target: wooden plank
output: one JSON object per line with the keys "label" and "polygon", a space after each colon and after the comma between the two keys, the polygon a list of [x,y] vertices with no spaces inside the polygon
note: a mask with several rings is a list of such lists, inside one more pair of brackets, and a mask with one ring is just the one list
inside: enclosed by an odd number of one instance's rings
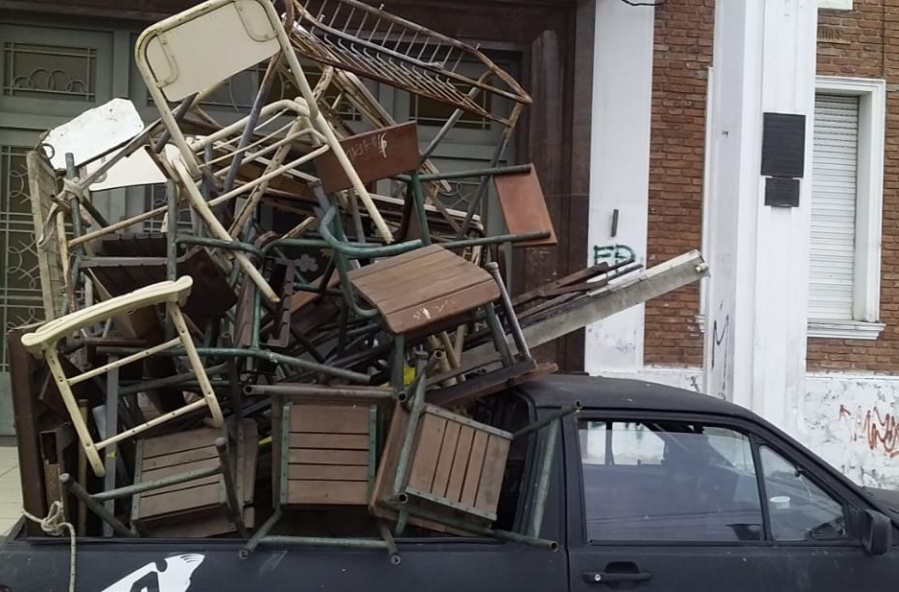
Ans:
{"label": "wooden plank", "polygon": [[468,462],[473,442],[475,431],[471,426],[461,425],[454,458],[445,497],[453,501],[458,501],[460,500],[466,474]]}
{"label": "wooden plank", "polygon": [[[189,472],[199,470],[210,469],[218,466],[220,462],[217,455],[213,457],[189,462],[176,462],[150,470],[142,469],[141,481],[145,483],[172,476],[179,475]],[[180,453],[172,456],[180,457]],[[152,491],[144,495],[152,494]]]}
{"label": "wooden plank", "polygon": [[369,435],[343,434],[332,435],[327,434],[291,433],[289,437],[289,448],[309,448],[326,449],[349,450],[367,450],[369,446]]}
{"label": "wooden plank", "polygon": [[[45,482],[44,465],[40,450],[39,421],[41,412],[36,395],[36,379],[40,374],[37,370],[42,363],[28,354],[21,342],[21,336],[28,331],[21,328],[15,328],[6,333],[12,403],[17,439],[18,467],[22,496],[22,507],[32,515],[42,517],[48,514],[47,487],[54,484]],[[42,532],[39,524],[26,519],[25,531],[28,536],[40,536]]]}
{"label": "wooden plank", "polygon": [[429,492],[432,485],[444,437],[447,421],[440,417],[424,414],[420,421],[410,464],[407,482],[409,487]]}
{"label": "wooden plank", "polygon": [[492,279],[455,293],[429,301],[408,309],[402,310],[385,317],[384,321],[390,331],[395,334],[407,334],[452,318],[462,313],[478,308],[494,301],[499,297],[499,288]]}
{"label": "wooden plank", "polygon": [[[369,276],[358,281],[352,280],[353,284],[360,293],[377,301],[382,301],[395,294],[421,287],[425,278],[441,279],[450,274],[458,274],[460,270],[472,267],[476,270],[480,268],[460,257],[454,255],[450,257],[442,257],[432,256],[420,258],[401,266],[396,266],[389,269],[382,270],[376,275]],[[483,269],[481,274],[488,274]]]}
{"label": "wooden plank", "polygon": [[461,258],[453,253],[444,250],[430,253],[398,264],[391,258],[385,259],[361,269],[370,269],[371,273],[361,277],[355,276],[350,277],[350,281],[361,291],[376,293],[378,289],[382,290],[396,283],[414,284],[419,275],[433,274],[435,269],[442,269],[457,263]]}
{"label": "wooden plank", "polygon": [[408,424],[408,413],[405,412],[400,403],[395,403],[383,449],[377,470],[371,499],[369,505],[369,511],[376,516],[391,516],[393,513],[386,513],[378,503],[379,500],[386,500],[392,493],[393,484],[400,450],[402,445],[402,438]]}
{"label": "wooden plank", "polygon": [[428,246],[423,247],[398,255],[377,261],[377,262],[348,272],[348,276],[354,283],[368,277],[385,271],[393,267],[405,265],[409,262],[422,257],[427,257],[439,253],[443,256],[448,257],[454,253],[437,244],[433,244]]}
{"label": "wooden plank", "polygon": [[309,449],[291,449],[289,452],[289,464],[296,464],[340,465],[367,465],[369,458],[369,450],[331,450]]}
{"label": "wooden plank", "polygon": [[370,429],[370,410],[367,406],[309,405],[295,404],[291,408],[290,428],[292,433],[357,434],[368,434]]}
{"label": "wooden plank", "polygon": [[210,447],[214,452],[214,442],[221,434],[220,430],[213,428],[200,428],[193,430],[175,433],[147,439],[144,444],[144,460],[158,456],[204,447]]}
{"label": "wooden plank", "polygon": [[58,237],[54,236],[59,225],[48,223],[57,190],[56,174],[39,151],[33,150],[26,153],[26,163],[29,186],[29,195],[34,229],[45,229],[48,234],[46,244],[41,248],[35,250],[37,255],[44,312],[43,320],[54,320],[66,299],[67,289],[66,266]]}
{"label": "wooden plank", "polygon": [[[340,142],[350,162],[364,184],[416,170],[420,163],[419,147],[416,121],[405,123],[377,129],[348,137]],[[352,184],[333,151],[329,151],[313,160],[322,183],[322,188],[326,194],[351,188]]]}
{"label": "wooden plank", "polygon": [[324,504],[331,505],[364,505],[368,499],[368,483],[359,481],[303,481],[304,487],[290,487],[288,493],[288,505],[299,505]]}
{"label": "wooden plank", "polygon": [[217,460],[217,453],[213,447],[203,447],[176,453],[169,455],[160,455],[152,458],[146,459],[142,462],[142,470],[148,472],[165,467],[208,459]]}
{"label": "wooden plank", "polygon": [[556,245],[558,241],[535,167],[532,166],[528,173],[523,173],[495,176],[494,180],[498,199],[509,234],[522,234],[534,232],[548,231],[551,235],[546,238],[512,243],[513,247],[546,246]]}
{"label": "wooden plank", "polygon": [[140,513],[142,519],[147,519],[161,515],[189,510],[198,510],[211,507],[216,507],[220,505],[220,488],[218,482],[211,484],[203,484],[199,486],[180,490],[164,495],[155,495],[141,498]]}
{"label": "wooden plank", "polygon": [[290,481],[368,481],[368,465],[326,465],[304,464],[290,464],[288,468],[288,477]]}
{"label": "wooden plank", "polygon": [[[235,532],[236,528],[225,512],[218,512],[208,515],[189,515],[182,518],[176,517],[151,522],[143,525],[144,529],[151,538],[207,538]],[[253,528],[255,520],[255,513],[253,508],[247,508],[244,512],[244,521],[248,528]]]}
{"label": "wooden plank", "polygon": [[483,282],[493,280],[486,271],[462,259],[461,263],[466,265],[455,265],[447,269],[441,269],[439,276],[432,273],[424,277],[419,276],[415,281],[408,285],[399,286],[390,294],[385,293],[384,297],[377,302],[378,309],[384,316],[406,308],[444,296],[450,295]]}
{"label": "wooden plank", "polygon": [[461,425],[456,422],[447,422],[444,437],[436,467],[434,478],[430,491],[436,495],[441,496],[445,496],[452,466],[455,456]]}
{"label": "wooden plank", "polygon": [[495,435],[490,435],[487,445],[476,498],[474,504],[477,509],[489,512],[496,512],[498,505],[505,473],[505,469],[511,444],[509,440]]}
{"label": "wooden plank", "polygon": [[460,498],[460,503],[470,506],[474,506],[476,498],[483,466],[489,436],[486,432],[480,431],[476,431],[473,440],[463,486]]}
{"label": "wooden plank", "polygon": [[221,482],[221,478],[218,474],[213,476],[196,479],[189,481],[146,492],[141,495],[141,499],[153,497],[160,497],[184,490],[214,485],[218,486]]}

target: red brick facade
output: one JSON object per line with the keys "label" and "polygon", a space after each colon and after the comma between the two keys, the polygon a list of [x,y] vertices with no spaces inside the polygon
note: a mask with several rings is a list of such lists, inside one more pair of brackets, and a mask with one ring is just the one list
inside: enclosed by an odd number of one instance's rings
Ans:
{"label": "red brick facade", "polygon": [[[679,0],[656,7],[656,29],[650,177],[648,262],[652,266],[691,249],[701,249],[701,234],[707,69],[712,60],[714,0]],[[899,357],[893,353],[899,341],[899,190],[899,99],[893,91],[899,80],[899,5],[886,0],[855,0],[853,11],[819,10],[819,37],[830,39],[818,43],[818,74],[885,79],[888,85],[883,213],[881,320],[887,327],[876,341],[826,339],[809,339],[808,362],[809,370],[899,371]],[[696,320],[699,309],[699,286],[694,284],[647,303],[646,312],[645,363],[674,366],[702,366],[703,339]]]}
{"label": "red brick facade", "polygon": [[[648,266],[653,266],[693,249],[701,249],[706,101],[708,69],[712,62],[714,18],[714,0],[678,0],[656,7],[653,101],[650,160],[648,236]],[[645,364],[702,366],[703,338],[696,321],[699,308],[699,284],[693,284],[646,303]]]}
{"label": "red brick facade", "polygon": [[880,320],[887,326],[877,341],[814,339],[809,340],[808,364],[810,369],[899,372],[899,357],[894,353],[899,342],[899,288],[896,281],[899,277],[899,229],[897,223],[899,215],[899,97],[890,91],[899,78],[899,6],[889,0],[855,0],[853,12],[821,11],[818,15],[822,31],[835,32],[839,42],[818,44],[818,74],[885,79],[888,85],[884,171],[882,259]]}

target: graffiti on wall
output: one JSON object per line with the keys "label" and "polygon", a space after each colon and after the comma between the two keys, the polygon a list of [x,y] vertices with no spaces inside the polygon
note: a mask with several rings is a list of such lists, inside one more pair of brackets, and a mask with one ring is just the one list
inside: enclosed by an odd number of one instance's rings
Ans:
{"label": "graffiti on wall", "polygon": [[625,263],[636,261],[636,256],[634,251],[631,247],[621,244],[612,244],[608,245],[593,245],[593,265],[598,265],[604,262],[608,263],[611,268]]}
{"label": "graffiti on wall", "polygon": [[841,403],[839,410],[839,420],[849,425],[852,442],[863,442],[871,452],[879,452],[890,458],[899,457],[899,417],[891,413],[881,411],[877,406],[866,408],[858,406],[854,412]]}

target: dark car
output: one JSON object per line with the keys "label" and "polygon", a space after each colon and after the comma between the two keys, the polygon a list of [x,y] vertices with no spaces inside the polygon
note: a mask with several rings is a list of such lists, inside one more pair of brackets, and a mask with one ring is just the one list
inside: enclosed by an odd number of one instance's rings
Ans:
{"label": "dark car", "polygon": [[[790,437],[747,410],[712,397],[641,381],[556,375],[503,393],[503,399],[517,401],[531,419],[545,417],[576,400],[584,406],[579,414],[567,417],[555,437],[555,460],[540,536],[560,543],[556,551],[476,537],[410,535],[397,541],[401,562],[392,564],[380,550],[264,546],[245,559],[240,556],[241,541],[84,539],[77,543],[77,589],[81,592],[321,591],[458,592],[618,590],[659,591],[870,592],[892,590],[899,575],[899,551],[893,543],[899,517],[891,502],[899,501],[896,493],[861,489]],[[66,540],[12,538],[0,546],[0,585],[11,592],[67,590],[69,580],[69,546]],[[545,429],[526,449],[519,474],[509,476],[505,495],[513,495],[512,511],[501,517],[504,528],[524,532],[533,520],[538,455],[553,432]]]}

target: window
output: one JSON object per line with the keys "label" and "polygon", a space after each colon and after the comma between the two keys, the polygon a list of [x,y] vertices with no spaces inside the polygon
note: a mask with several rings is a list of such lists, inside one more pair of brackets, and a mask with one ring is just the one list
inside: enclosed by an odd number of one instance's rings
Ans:
{"label": "window", "polygon": [[853,6],[853,0],[818,0],[818,9],[852,10]]}
{"label": "window", "polygon": [[796,542],[816,540],[835,540],[846,539],[844,507],[805,477],[800,469],[766,446],[760,446],[760,456],[769,513],[772,539],[781,542]]}
{"label": "window", "polygon": [[758,541],[762,539],[762,517],[758,486],[752,461],[751,447],[747,437],[732,430],[683,422],[640,422],[610,421],[583,423],[580,428],[584,480],[587,536],[590,541],[713,541],[717,542]]}
{"label": "window", "polygon": [[[830,542],[855,544],[846,529],[847,507],[822,489],[798,466],[764,443],[757,443],[757,455],[753,454],[753,441],[746,435],[730,428],[685,421],[642,421],[611,420],[580,423],[579,429],[584,485],[585,532],[589,542],[660,543],[669,542],[724,543],[768,542],[787,543]],[[762,502],[767,512],[768,525],[764,527]]]}
{"label": "window", "polygon": [[879,319],[880,263],[884,135],[885,85],[881,80],[818,77],[814,122],[813,161],[813,183],[811,201],[811,228],[809,262],[808,335],[812,337],[852,339],[876,339],[884,328]]}

